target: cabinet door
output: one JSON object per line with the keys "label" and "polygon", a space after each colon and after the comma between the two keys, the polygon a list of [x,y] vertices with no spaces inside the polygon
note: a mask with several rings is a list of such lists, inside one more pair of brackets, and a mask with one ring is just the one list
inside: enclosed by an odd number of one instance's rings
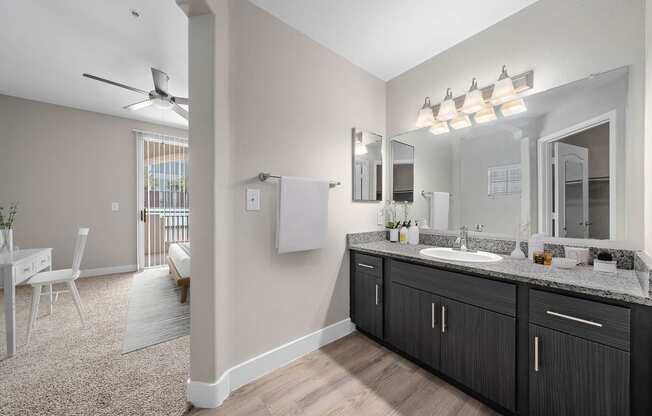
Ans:
{"label": "cabinet door", "polygon": [[549,329],[530,324],[530,416],[574,416],[629,415],[629,353],[591,341]]}
{"label": "cabinet door", "polygon": [[368,333],[382,339],[383,333],[383,306],[382,279],[376,276],[362,272],[356,271],[354,279],[355,283],[354,294],[354,302],[353,307],[355,308],[354,321],[357,327]]}
{"label": "cabinet door", "polygon": [[391,283],[389,304],[390,310],[388,327],[390,342],[399,349],[435,369],[439,369],[440,353],[440,327],[439,315],[440,301],[438,296],[399,284]]}
{"label": "cabinet door", "polygon": [[515,387],[516,357],[515,334],[516,330],[514,318],[448,299],[442,298],[441,320],[443,325],[441,337],[441,371],[491,400],[511,411],[515,411]]}

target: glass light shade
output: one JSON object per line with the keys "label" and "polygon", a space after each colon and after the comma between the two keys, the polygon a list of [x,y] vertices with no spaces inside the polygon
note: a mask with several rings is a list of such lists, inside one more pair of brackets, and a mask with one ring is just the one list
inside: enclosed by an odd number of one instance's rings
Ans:
{"label": "glass light shade", "polygon": [[494,85],[494,86],[490,102],[495,106],[500,105],[509,101],[514,100],[517,96],[512,80],[509,76],[506,70],[506,66],[503,66],[502,72],[498,80]]}
{"label": "glass light shade", "polygon": [[519,97],[518,99],[510,101],[506,103],[501,106],[501,112],[504,117],[508,117],[517,114],[522,113],[527,111],[527,108],[523,99]]}
{"label": "glass light shade", "polygon": [[368,150],[366,145],[365,145],[361,142],[356,141],[354,151],[355,155],[363,155],[368,153]]}
{"label": "glass light shade", "polygon": [[166,110],[172,108],[173,104],[167,100],[165,100],[160,98],[156,98],[152,100],[154,105],[155,106],[160,109],[162,109]]}
{"label": "glass light shade", "polygon": [[495,111],[493,106],[489,105],[482,110],[478,112],[474,115],[475,122],[479,124],[488,123],[496,120],[497,118]]}
{"label": "glass light shade", "polygon": [[430,103],[430,98],[426,96],[424,104],[420,110],[419,109],[416,125],[417,128],[421,128],[431,126],[435,123],[435,119],[432,107]]}
{"label": "glass light shade", "polygon": [[452,119],[457,116],[457,111],[455,103],[450,88],[449,88],[443,101],[441,102],[438,113],[437,118],[438,121],[447,121]]}
{"label": "glass light shade", "polygon": [[450,121],[450,127],[457,130],[469,127],[471,126],[471,121],[468,115],[464,114],[461,114],[456,117]]}
{"label": "glass light shade", "polygon": [[447,122],[436,122],[430,129],[429,131],[434,135],[438,135],[447,133],[450,131]]}
{"label": "glass light shade", "polygon": [[482,91],[478,89],[477,84],[477,79],[473,78],[471,86],[465,97],[464,103],[462,108],[462,112],[469,114],[473,114],[483,109],[485,105],[483,96]]}

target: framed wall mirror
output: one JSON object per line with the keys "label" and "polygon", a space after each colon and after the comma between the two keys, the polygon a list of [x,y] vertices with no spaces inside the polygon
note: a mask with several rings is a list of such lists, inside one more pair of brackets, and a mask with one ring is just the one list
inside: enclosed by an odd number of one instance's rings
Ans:
{"label": "framed wall mirror", "polygon": [[383,156],[384,152],[383,145],[383,137],[378,134],[369,132],[362,129],[354,128],[352,131],[352,149],[353,159],[352,163],[353,175],[352,198],[354,202],[379,202],[383,200]]}
{"label": "framed wall mirror", "polygon": [[[629,78],[629,67],[622,67],[548,90],[523,96],[523,110],[517,114],[505,115],[497,108],[493,119],[480,122],[471,117],[470,127],[432,132],[426,128],[411,131],[391,138],[389,147],[391,164],[387,167],[387,180],[391,185],[393,201],[411,201],[411,215],[422,224],[431,228],[456,231],[464,225],[473,230],[482,230],[491,235],[512,237],[526,228],[530,234],[544,233],[552,237],[608,240],[622,238],[626,223],[625,196],[625,156],[624,147]],[[405,179],[405,170],[397,169],[397,163],[411,159],[411,182]],[[411,185],[413,192],[405,191]]]}

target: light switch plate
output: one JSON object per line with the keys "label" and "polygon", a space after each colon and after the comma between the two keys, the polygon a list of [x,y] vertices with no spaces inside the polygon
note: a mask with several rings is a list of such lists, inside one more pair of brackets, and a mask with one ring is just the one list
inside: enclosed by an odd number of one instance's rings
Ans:
{"label": "light switch plate", "polygon": [[246,188],[246,211],[260,211],[260,189],[252,189]]}
{"label": "light switch plate", "polygon": [[112,202],[111,206],[111,210],[115,212],[119,211],[119,203],[117,202]]}

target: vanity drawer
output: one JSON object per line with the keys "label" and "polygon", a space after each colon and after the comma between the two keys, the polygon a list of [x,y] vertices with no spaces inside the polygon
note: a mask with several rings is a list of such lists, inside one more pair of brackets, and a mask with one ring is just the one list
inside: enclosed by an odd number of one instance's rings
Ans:
{"label": "vanity drawer", "polygon": [[561,331],[580,337],[628,351],[630,347],[630,310],[627,308],[536,290],[530,290],[530,322]]}
{"label": "vanity drawer", "polygon": [[397,261],[392,261],[390,275],[392,281],[417,289],[440,295],[472,305],[511,316],[516,316],[516,289],[515,285],[443,270]]}
{"label": "vanity drawer", "polygon": [[35,274],[35,266],[33,261],[30,258],[29,261],[25,260],[18,263],[14,264],[15,272],[15,280],[17,284],[29,278]]}
{"label": "vanity drawer", "polygon": [[354,267],[356,271],[361,272],[378,277],[382,277],[382,258],[356,252],[353,252],[352,260],[354,263]]}
{"label": "vanity drawer", "polygon": [[38,256],[36,260],[35,266],[35,270],[33,271],[38,272],[50,267],[51,262],[51,258],[50,253],[45,253],[43,254]]}

